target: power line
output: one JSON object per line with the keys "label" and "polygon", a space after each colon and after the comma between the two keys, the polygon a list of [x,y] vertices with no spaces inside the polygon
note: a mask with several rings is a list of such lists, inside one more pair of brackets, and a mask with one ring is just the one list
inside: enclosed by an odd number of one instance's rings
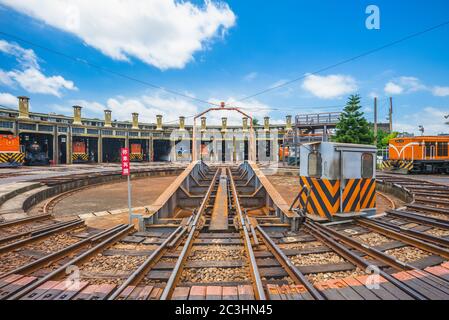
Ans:
{"label": "power line", "polygon": [[0,31],[2,35],[41,49],[63,57],[78,63],[81,63],[104,72],[147,86],[152,88],[161,90],[168,93],[192,100],[210,105],[218,106],[220,105],[209,101],[198,98],[170,89],[142,80],[129,76],[125,74],[114,71],[101,66],[90,62],[84,59],[66,54],[33,42],[3,31]]}
{"label": "power line", "polygon": [[413,33],[404,37],[371,50],[365,52],[358,55],[336,63],[320,69],[308,74],[302,76],[268,88],[237,100],[239,102],[258,96],[270,91],[286,86],[303,79],[310,75],[315,75],[334,68],[372,54],[387,48],[408,40],[429,32],[445,26],[449,24],[449,20],[434,26],[418,32]]}

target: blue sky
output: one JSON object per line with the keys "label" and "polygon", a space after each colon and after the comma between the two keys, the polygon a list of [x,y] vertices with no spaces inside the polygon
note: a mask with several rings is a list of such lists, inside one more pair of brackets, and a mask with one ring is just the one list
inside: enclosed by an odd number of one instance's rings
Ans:
{"label": "blue sky", "polygon": [[[449,111],[449,25],[314,76],[307,74],[424,29],[449,20],[449,2],[445,0],[415,1],[224,1],[220,2],[186,1],[178,4],[171,0],[129,1],[124,4],[115,0],[94,2],[86,6],[82,1],[52,1],[0,0],[0,31],[11,34],[52,50],[82,59],[116,72],[205,100],[214,102],[223,100],[240,107],[260,118],[268,114],[274,122],[282,122],[286,114],[333,111],[339,110],[349,94],[360,93],[367,119],[372,120],[372,96],[379,96],[379,121],[386,120],[387,97],[394,96],[394,129],[417,133],[418,125],[424,125],[427,134],[449,132],[444,117]],[[71,114],[71,105],[83,105],[83,116],[101,117],[105,108],[112,109],[114,119],[130,119],[131,112],[139,112],[143,120],[153,122],[156,114],[164,114],[164,121],[175,121],[179,115],[189,116],[206,108],[206,104],[183,98],[124,79],[63,57],[27,43],[0,34],[0,104],[17,107],[13,96],[29,95],[33,111]],[[366,7],[372,3],[380,8],[380,30],[369,30],[365,27]],[[304,78],[289,85],[241,102],[239,99],[270,87],[303,76]],[[228,115],[231,121],[239,121],[238,116]],[[210,121],[217,121],[221,114],[212,116]]]}

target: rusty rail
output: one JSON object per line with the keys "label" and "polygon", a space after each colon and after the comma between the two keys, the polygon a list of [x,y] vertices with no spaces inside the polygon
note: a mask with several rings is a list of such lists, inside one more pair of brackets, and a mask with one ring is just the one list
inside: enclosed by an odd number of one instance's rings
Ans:
{"label": "rusty rail", "polygon": [[386,228],[381,225],[370,219],[364,218],[357,218],[356,222],[365,227],[369,229],[373,230],[386,236],[400,241],[413,246],[440,256],[449,259],[449,250],[421,240],[393,230],[388,228]]}
{"label": "rusty rail", "polygon": [[[355,254],[353,251],[334,240],[331,234],[330,234],[325,230],[319,227],[318,224],[310,221],[306,221],[305,225],[308,230],[307,231],[315,237],[319,239],[323,242],[333,250],[346,259],[355,265],[363,269],[370,267],[373,264],[361,257]],[[393,284],[401,290],[417,300],[426,300],[428,299],[412,288],[408,286],[403,282],[397,279],[391,275],[382,270],[379,270],[379,275]]]}
{"label": "rusty rail", "polygon": [[183,227],[179,226],[175,231],[173,231],[170,235],[157,249],[153,251],[151,255],[145,260],[143,264],[128,277],[126,281],[121,284],[107,300],[114,300],[130,285],[134,285],[140,282],[148,272],[159,260],[168,249],[171,242],[176,236],[178,233],[181,234],[181,231],[187,229],[186,225]]}
{"label": "rusty rail", "polygon": [[284,268],[296,284],[303,285],[313,297],[317,300],[324,300],[326,299],[309,281],[305,276],[291,261],[273,241],[265,231],[258,225],[256,227],[262,237],[264,242],[269,250],[276,258]]}
{"label": "rusty rail", "polygon": [[212,191],[214,187],[219,174],[219,170],[217,170],[211,182],[204,198],[201,204],[195,217],[192,221],[189,226],[190,230],[184,245],[173,270],[161,296],[159,300],[166,300],[170,299],[173,292],[181,275],[185,262],[188,256],[193,243],[194,238],[199,232],[199,225],[198,225],[200,217],[202,217],[205,211],[207,205],[210,199]]}
{"label": "rusty rail", "polygon": [[51,215],[49,214],[40,214],[42,215],[38,215],[14,220],[0,223],[0,229],[20,224],[23,224],[40,220],[45,219],[51,218]]}
{"label": "rusty rail", "polygon": [[24,236],[30,235],[30,237],[13,242],[0,247],[0,254],[23,246],[28,244],[51,236],[59,232],[76,228],[84,225],[84,220],[77,219],[66,222],[59,223],[50,227],[43,228],[33,231],[27,232],[20,234],[14,235],[1,239],[0,243],[4,243]]}
{"label": "rusty rail", "polygon": [[67,256],[81,248],[88,245],[100,240],[105,237],[115,232],[122,227],[119,225],[105,230],[91,236],[87,238],[62,249],[58,251],[45,256],[38,259],[27,264],[5,273],[0,276],[0,279],[2,279],[13,274],[19,274],[28,273],[36,270],[40,267],[48,265],[58,260],[63,257]]}
{"label": "rusty rail", "polygon": [[66,263],[55,270],[24,288],[19,288],[19,289],[8,294],[2,299],[13,300],[17,300],[30,292],[46,282],[60,276],[66,272],[67,268],[74,265],[78,265],[91,257],[95,254],[107,247],[113,244],[126,235],[133,229],[133,225],[120,225],[120,227],[112,233],[108,233],[111,235],[100,243],[90,249],[82,254],[72,259]]}
{"label": "rusty rail", "polygon": [[249,262],[255,295],[257,300],[266,300],[266,296],[264,290],[261,278],[259,273],[257,264],[249,235],[248,226],[243,216],[242,211],[238,197],[237,191],[231,170],[228,167],[228,173],[230,181],[231,193],[232,193],[235,207],[243,235],[244,242]]}

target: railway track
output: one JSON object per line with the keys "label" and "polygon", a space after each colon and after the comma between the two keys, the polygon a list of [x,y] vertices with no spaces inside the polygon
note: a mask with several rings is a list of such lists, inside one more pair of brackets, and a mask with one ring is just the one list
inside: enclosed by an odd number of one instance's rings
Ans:
{"label": "railway track", "polygon": [[427,181],[404,177],[383,174],[378,176],[378,180],[393,184],[408,191],[413,197],[413,202],[405,204],[405,210],[411,214],[430,217],[441,220],[445,220],[449,221],[449,186],[434,183]]}
{"label": "railway track", "polygon": [[157,223],[147,225],[145,231],[136,232],[133,226],[121,225],[104,231],[75,228],[72,235],[78,240],[50,250],[40,257],[11,268],[5,268],[0,275],[0,299],[88,300],[93,299],[125,300],[210,299],[311,300],[344,299],[376,300],[385,299],[449,299],[449,246],[447,238],[435,234],[435,230],[448,230],[449,223],[444,220],[393,209],[389,214],[374,218],[360,218],[322,225],[307,218],[296,231],[276,214],[270,203],[254,206],[256,198],[260,196],[260,187],[255,191],[248,187],[248,173],[236,167],[210,167],[200,171],[197,184],[204,192],[190,193],[190,198],[200,200],[197,205],[187,208],[171,208],[179,213],[173,217],[160,218]]}

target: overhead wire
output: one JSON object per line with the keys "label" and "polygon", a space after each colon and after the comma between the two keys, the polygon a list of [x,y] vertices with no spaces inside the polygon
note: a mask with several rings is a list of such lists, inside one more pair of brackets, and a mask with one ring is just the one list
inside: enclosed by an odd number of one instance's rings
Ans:
{"label": "overhead wire", "polygon": [[299,77],[293,79],[265,89],[239,99],[238,102],[244,101],[249,99],[263,94],[270,91],[286,86],[303,79],[310,75],[315,75],[330,70],[334,68],[348,63],[390,47],[421,35],[427,33],[445,26],[449,24],[449,20],[441,23],[420,31],[410,34],[399,39],[388,43],[378,47],[364,52],[355,56],[349,58],[327,66],[319,69],[313,72],[305,74]]}

